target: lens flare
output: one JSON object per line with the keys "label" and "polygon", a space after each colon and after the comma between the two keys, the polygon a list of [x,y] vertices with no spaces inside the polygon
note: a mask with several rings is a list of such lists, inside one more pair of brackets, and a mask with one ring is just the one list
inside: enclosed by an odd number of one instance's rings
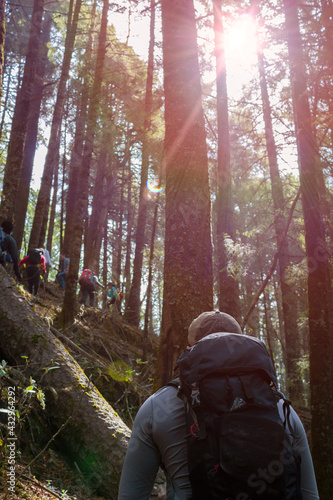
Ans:
{"label": "lens flare", "polygon": [[161,186],[158,186],[157,183],[151,183],[148,179],[147,184],[147,188],[153,193],[160,193],[165,189]]}

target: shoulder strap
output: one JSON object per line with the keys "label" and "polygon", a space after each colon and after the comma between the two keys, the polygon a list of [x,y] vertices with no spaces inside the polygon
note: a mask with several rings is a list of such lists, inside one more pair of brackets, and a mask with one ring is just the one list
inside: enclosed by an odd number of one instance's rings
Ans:
{"label": "shoulder strap", "polygon": [[274,386],[273,385],[272,389],[278,400],[282,399],[283,401],[283,414],[284,416],[283,425],[286,430],[286,426],[288,423],[288,429],[293,438],[292,429],[290,419],[290,411],[292,404],[290,400],[278,389]]}
{"label": "shoulder strap", "polygon": [[165,385],[170,386],[172,386],[178,389],[180,388],[180,381],[179,377],[176,377],[170,381]]}
{"label": "shoulder strap", "polygon": [[176,377],[165,385],[174,387],[178,389],[178,398],[182,400],[184,404],[185,414],[188,432],[194,437],[198,437],[204,439],[206,435],[206,430],[203,416],[202,414],[200,405],[194,410],[191,404],[188,400],[184,392],[181,387],[180,378]]}

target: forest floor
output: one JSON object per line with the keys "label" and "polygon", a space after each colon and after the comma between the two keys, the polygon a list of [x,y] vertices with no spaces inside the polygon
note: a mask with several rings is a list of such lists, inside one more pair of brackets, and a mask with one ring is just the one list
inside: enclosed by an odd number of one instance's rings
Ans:
{"label": "forest floor", "polygon": [[[34,299],[29,293],[25,294],[26,299],[37,314],[49,323],[51,330],[62,342],[105,398],[129,427],[131,427],[136,413],[141,404],[152,392],[154,371],[156,366],[156,357],[158,337],[153,335],[149,336],[147,348],[147,360],[143,362],[143,335],[140,330],[132,328],[125,324],[115,309],[81,308],[72,327],[65,331],[57,330],[57,318],[60,312],[64,293],[52,283],[48,283],[45,288],[41,289],[38,296]],[[43,414],[43,409],[33,394],[29,399],[22,402],[16,460],[16,495],[8,492],[8,478],[4,470],[0,474],[0,498],[5,500],[45,500],[57,498],[64,500],[105,500],[93,493],[85,483],[81,473],[70,464],[62,450],[58,449]],[[2,373],[0,368],[0,401],[12,379],[20,371],[24,380],[24,364],[20,367],[5,367]],[[4,440],[3,424],[0,419],[0,450]],[[23,384],[30,385],[27,379],[22,385],[22,394],[26,394]]]}

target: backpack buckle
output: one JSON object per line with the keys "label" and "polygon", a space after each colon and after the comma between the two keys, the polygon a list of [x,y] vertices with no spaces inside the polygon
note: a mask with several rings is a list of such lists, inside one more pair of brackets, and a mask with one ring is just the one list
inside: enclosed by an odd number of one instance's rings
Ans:
{"label": "backpack buckle", "polygon": [[191,403],[192,407],[194,407],[199,406],[201,402],[200,399],[200,391],[196,384],[192,384],[191,395]]}

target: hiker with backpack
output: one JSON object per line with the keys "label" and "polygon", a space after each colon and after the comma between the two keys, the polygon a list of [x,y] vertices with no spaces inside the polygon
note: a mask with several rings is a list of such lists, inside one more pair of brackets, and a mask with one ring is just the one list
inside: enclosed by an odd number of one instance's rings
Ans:
{"label": "hiker with backpack", "polygon": [[43,249],[41,249],[45,258],[46,269],[46,273],[44,277],[45,282],[49,281],[48,280],[49,272],[53,265],[51,259],[50,254],[47,248]]}
{"label": "hiker with backpack", "polygon": [[39,248],[35,249],[31,249],[26,257],[20,261],[19,266],[21,268],[26,268],[26,273],[28,285],[28,292],[34,295],[37,295],[40,283],[41,274],[45,276],[46,270],[45,258],[43,254],[43,250]]}
{"label": "hiker with backpack", "polygon": [[112,282],[109,282],[107,286],[108,286],[107,295],[107,306],[109,307],[114,304],[118,313],[121,314],[121,303],[123,299],[123,294],[120,290],[120,288],[115,286],[117,285]]}
{"label": "hiker with backpack", "polygon": [[85,305],[87,299],[89,294],[90,304],[89,302],[90,307],[94,307],[95,296],[96,290],[96,285],[100,286],[101,288],[105,288],[98,280],[97,276],[89,269],[84,269],[80,277],[79,281],[81,294],[82,294],[80,302],[81,304]]}
{"label": "hiker with backpack", "polygon": [[9,220],[4,220],[0,228],[0,264],[5,268],[8,261],[13,261],[13,269],[18,280],[21,281],[21,274],[19,269],[17,245],[15,239],[11,235],[13,228],[13,223]]}
{"label": "hiker with backpack", "polygon": [[116,286],[113,282],[110,282],[106,285],[108,286],[107,295],[107,305],[110,306],[115,303],[118,298],[118,292]]}
{"label": "hiker with backpack", "polygon": [[177,367],[178,377],[147,399],[140,409],[135,419],[120,481],[118,500],[149,500],[159,467],[165,471],[169,487],[168,500],[319,500],[313,466],[306,435],[302,423],[288,401],[278,390],[274,368],[264,343],[253,337],[243,335],[237,321],[228,314],[217,311],[204,312],[190,324],[188,335],[189,346],[179,358]]}
{"label": "hiker with backpack", "polygon": [[66,277],[68,272],[70,260],[69,258],[64,255],[66,254],[60,254],[61,269],[58,270],[57,278],[59,285],[60,289],[65,289],[66,281]]}

